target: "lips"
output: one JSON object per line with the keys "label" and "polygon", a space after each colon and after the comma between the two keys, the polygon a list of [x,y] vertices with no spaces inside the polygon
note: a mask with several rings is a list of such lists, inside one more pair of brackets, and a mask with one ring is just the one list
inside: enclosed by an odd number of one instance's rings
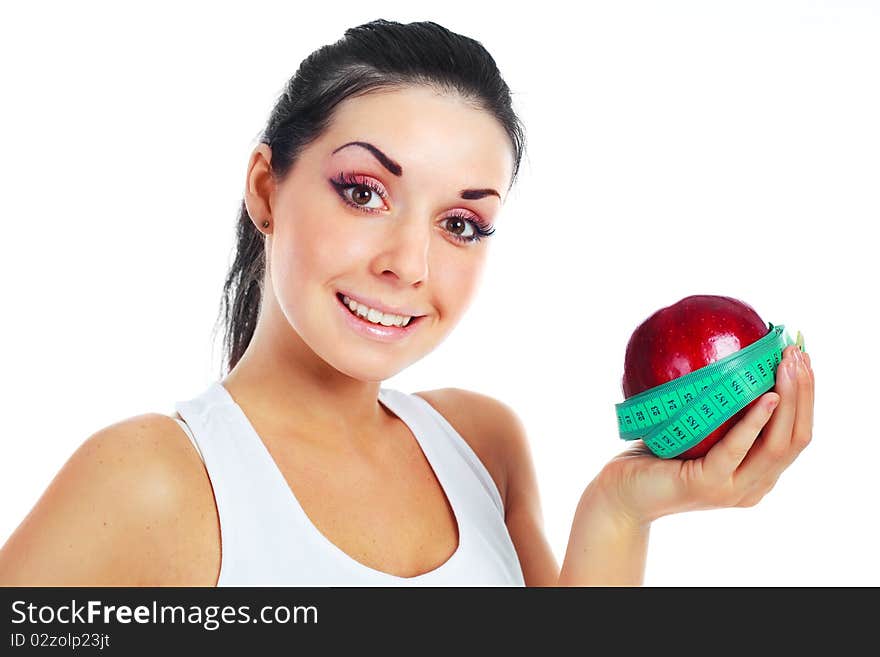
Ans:
{"label": "lips", "polygon": [[364,337],[381,342],[394,342],[406,338],[412,331],[421,326],[426,316],[413,317],[405,327],[387,326],[380,324],[375,324],[351,312],[350,308],[344,304],[341,294],[337,292],[336,296],[341,313],[344,313],[343,319],[348,326],[358,334]]}
{"label": "lips", "polygon": [[[364,321],[374,325],[386,327],[384,324],[371,322],[364,317],[355,312],[345,303],[343,295],[341,293],[337,293],[337,297],[340,301],[349,311],[352,315]],[[410,321],[405,325],[408,326],[413,323],[418,316],[410,316]],[[385,328],[400,328],[395,325],[391,325]],[[399,316],[407,316],[402,314]]]}
{"label": "lips", "polygon": [[346,296],[355,301],[363,305],[383,313],[404,316],[419,317],[425,314],[417,311],[412,307],[403,306],[398,308],[384,305],[379,300],[360,295],[356,295],[344,290],[337,290],[337,295]]}

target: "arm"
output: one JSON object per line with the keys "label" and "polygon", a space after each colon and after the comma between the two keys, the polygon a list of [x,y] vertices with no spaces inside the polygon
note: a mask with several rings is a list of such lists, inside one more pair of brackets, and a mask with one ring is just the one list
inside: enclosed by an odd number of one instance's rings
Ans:
{"label": "arm", "polygon": [[526,431],[522,422],[510,407],[496,400],[485,397],[478,412],[506,452],[506,523],[519,558],[526,586],[607,585],[641,584],[646,560],[649,523],[641,523],[620,512],[605,487],[609,478],[604,471],[584,491],[577,508],[561,573],[545,535],[537,479]]}
{"label": "arm", "polygon": [[[807,355],[797,360],[798,347],[788,347],[777,375],[775,391],[762,395],[735,426],[701,458],[686,460],[657,458],[641,443],[614,458],[585,491],[578,506],[560,579],[562,585],[640,585],[643,580],[651,522],[663,516],[681,512],[715,508],[754,506],[772,489],[781,474],[809,443],[812,437],[814,379]],[[788,364],[793,367],[791,377],[785,374]]]}
{"label": "arm", "polygon": [[[601,585],[640,585],[644,579],[650,524],[659,517],[681,512],[724,507],[751,507],[759,502],[812,439],[814,378],[807,355],[799,362],[795,360],[796,347],[789,347],[778,372],[775,391],[764,394],[732,429],[701,458],[688,460],[659,459],[640,443],[612,459],[586,488],[576,509],[562,570],[557,570],[543,535],[537,484],[524,429],[511,409],[497,402],[486,412],[498,432],[496,436],[507,453],[507,524],[518,553],[528,585],[557,585],[576,586]],[[795,365],[790,379],[784,373],[787,364]]]}
{"label": "arm", "polygon": [[616,511],[613,504],[603,490],[601,473],[585,490],[576,509],[562,570],[558,579],[558,586],[637,586],[643,583],[649,537],[650,523],[637,520],[620,511]]}
{"label": "arm", "polygon": [[0,586],[138,586],[180,582],[187,577],[185,565],[190,555],[193,517],[187,512],[196,502],[191,493],[199,473],[194,466],[195,452],[173,432],[179,430],[171,418],[155,413],[129,419],[98,431],[79,447],[60,470],[36,504],[0,550]]}

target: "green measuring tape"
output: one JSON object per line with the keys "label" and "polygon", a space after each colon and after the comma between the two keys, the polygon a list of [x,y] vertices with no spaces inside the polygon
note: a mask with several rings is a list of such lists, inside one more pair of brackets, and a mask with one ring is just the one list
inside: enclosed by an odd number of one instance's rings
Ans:
{"label": "green measuring tape", "polygon": [[681,454],[700,442],[727,420],[774,386],[776,370],[782,359],[782,352],[789,345],[796,344],[800,350],[804,351],[803,336],[798,332],[797,341],[793,341],[783,325],[775,326],[771,322],[768,334],[742,349],[719,360],[671,381],[644,391],[615,406],[617,414],[620,438],[624,440],[642,439],[654,454],[662,458],[670,458]]}

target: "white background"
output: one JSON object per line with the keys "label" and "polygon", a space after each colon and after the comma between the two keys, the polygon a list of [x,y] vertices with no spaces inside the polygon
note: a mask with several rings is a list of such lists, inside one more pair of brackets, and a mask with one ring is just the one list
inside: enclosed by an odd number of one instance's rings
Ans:
{"label": "white background", "polygon": [[219,342],[211,335],[233,242],[247,159],[278,93],[305,55],[371,19],[433,20],[482,42],[495,57],[527,129],[528,152],[519,181],[499,219],[483,288],[460,327],[428,357],[383,384],[406,391],[452,386],[481,391],[511,404],[529,429],[549,540],[561,565],[575,507],[585,485],[624,444],[618,439],[615,415],[625,344],[634,327],[655,310],[693,293],[725,294],[750,303],[765,320],[803,332],[817,378],[814,441],[766,498],[754,508],[702,511],[659,519],[652,530],[646,585],[880,585],[877,472],[880,443],[873,410],[877,283],[876,225],[880,216],[880,3],[865,2],[544,2],[519,5],[446,2],[415,11],[411,2],[219,3],[19,3],[0,12],[2,243],[2,455],[0,459],[0,540],[6,540],[72,452],[96,430],[130,416],[151,411],[172,413],[174,401],[192,397],[219,375]]}

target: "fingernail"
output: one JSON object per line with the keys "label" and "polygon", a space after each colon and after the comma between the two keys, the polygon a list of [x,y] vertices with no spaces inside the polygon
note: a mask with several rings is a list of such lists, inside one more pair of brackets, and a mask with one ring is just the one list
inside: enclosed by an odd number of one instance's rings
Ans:
{"label": "fingernail", "polygon": [[779,400],[778,396],[777,398],[772,399],[766,403],[765,407],[768,413],[773,411],[778,404]]}
{"label": "fingernail", "polygon": [[797,364],[792,357],[791,359],[785,360],[784,364],[784,375],[791,381],[795,380],[796,376],[796,370]]}

